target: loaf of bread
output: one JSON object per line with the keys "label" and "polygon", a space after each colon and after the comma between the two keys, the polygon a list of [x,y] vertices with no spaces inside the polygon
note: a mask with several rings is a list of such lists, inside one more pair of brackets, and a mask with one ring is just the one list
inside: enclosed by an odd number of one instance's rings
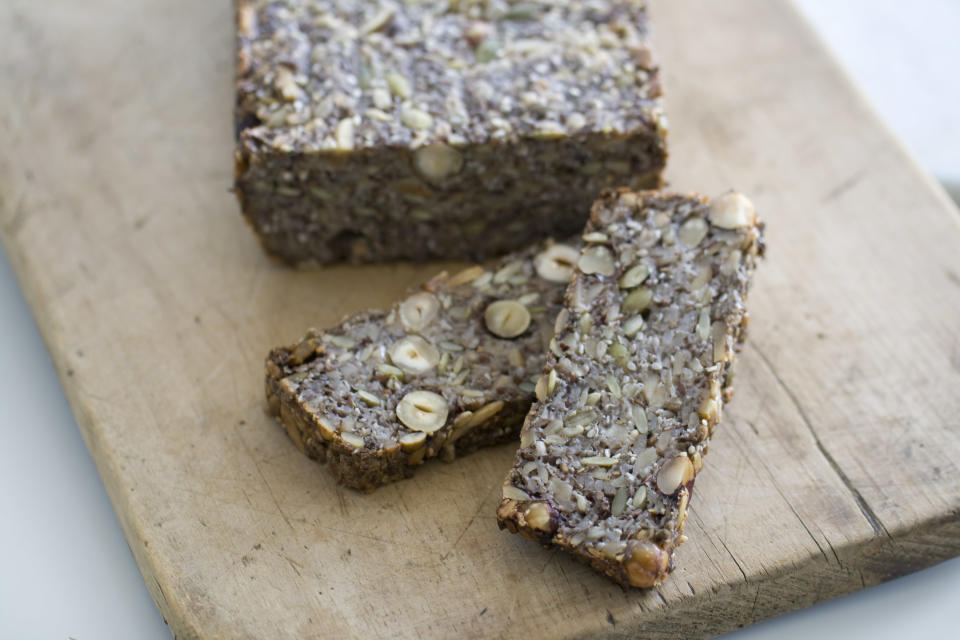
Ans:
{"label": "loaf of bread", "polygon": [[592,202],[604,187],[627,185],[643,188],[658,187],[666,156],[659,73],[649,48],[647,14],[642,0],[470,1],[236,0],[237,32],[235,189],[244,215],[271,256],[291,264],[445,258],[483,260],[549,237],[565,237],[580,232]]}

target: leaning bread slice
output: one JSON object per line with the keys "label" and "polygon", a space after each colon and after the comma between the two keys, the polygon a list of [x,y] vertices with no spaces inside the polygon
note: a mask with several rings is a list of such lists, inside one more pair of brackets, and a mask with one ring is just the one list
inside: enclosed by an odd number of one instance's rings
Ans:
{"label": "leaning bread slice", "polygon": [[579,239],[575,245],[547,242],[507,256],[488,268],[476,266],[450,277],[442,273],[387,312],[364,312],[349,318],[331,330],[311,330],[296,345],[272,350],[266,362],[266,393],[271,413],[278,416],[295,445],[311,457],[323,461],[342,484],[366,491],[409,476],[424,460],[438,456],[447,461],[478,448],[514,439],[534,399],[534,385],[545,362],[545,353],[578,255]]}
{"label": "leaning bread slice", "polygon": [[520,449],[505,483],[498,513],[500,526],[544,544],[566,550],[623,585],[649,587],[660,583],[672,567],[672,550],[681,542],[688,501],[724,401],[732,392],[732,356],[744,338],[748,317],[744,302],[763,242],[752,204],[741,194],[730,193],[710,202],[704,197],[609,191],[594,205],[583,238],[584,244],[559,317],[544,372],[536,387],[537,400],[522,426]]}

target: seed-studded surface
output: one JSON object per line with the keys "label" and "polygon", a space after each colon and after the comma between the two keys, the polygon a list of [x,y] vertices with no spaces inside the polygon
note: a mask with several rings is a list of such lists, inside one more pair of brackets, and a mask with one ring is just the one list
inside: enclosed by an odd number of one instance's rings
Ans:
{"label": "seed-studded surface", "polygon": [[236,178],[242,209],[270,254],[291,263],[408,258],[483,256],[524,246],[551,233],[560,237],[579,231],[588,207],[601,188],[613,185],[656,186],[665,160],[665,119],[661,113],[659,74],[648,45],[645,6],[641,0],[575,0],[568,2],[508,2],[504,0],[443,0],[363,2],[348,0],[238,0],[237,118],[238,138]]}
{"label": "seed-studded surface", "polygon": [[525,421],[515,464],[505,483],[498,515],[501,526],[543,543],[564,548],[624,585],[647,587],[659,583],[671,568],[671,551],[679,543],[695,475],[699,471],[724,402],[732,393],[732,356],[745,337],[747,315],[744,302],[757,259],[763,248],[761,230],[750,201],[734,192],[708,202],[705,198],[619,191],[606,193],[594,208],[583,238],[585,245],[557,322],[544,373],[536,387],[537,402]]}
{"label": "seed-studded surface", "polygon": [[266,391],[271,411],[277,415],[298,447],[312,457],[327,461],[330,469],[345,485],[366,490],[407,476],[426,459],[439,456],[446,460],[479,447],[515,438],[534,397],[534,387],[544,363],[547,347],[578,252],[575,246],[547,242],[504,258],[487,270],[477,265],[451,277],[443,273],[387,312],[366,312],[353,316],[332,330],[311,330],[297,345],[272,351],[267,361]]}

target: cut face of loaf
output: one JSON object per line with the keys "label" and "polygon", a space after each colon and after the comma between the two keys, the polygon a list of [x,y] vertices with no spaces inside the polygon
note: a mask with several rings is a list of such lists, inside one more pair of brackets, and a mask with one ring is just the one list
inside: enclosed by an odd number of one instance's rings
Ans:
{"label": "cut face of loaf", "polygon": [[730,399],[734,352],[744,340],[748,317],[744,302],[763,242],[752,204],[741,194],[729,193],[711,202],[702,197],[614,191],[606,193],[594,206],[583,237],[584,243],[550,346],[544,373],[536,387],[537,399],[521,431],[521,446],[504,485],[498,516],[500,526],[546,545],[564,549],[625,586],[649,587],[660,583],[672,568],[672,550],[683,540],[682,531],[692,488],[725,400]]}
{"label": "cut face of loaf", "polygon": [[409,476],[424,460],[438,456],[447,461],[478,448],[514,439],[534,398],[534,385],[543,367],[547,347],[578,252],[579,240],[570,245],[545,242],[503,258],[489,268],[475,266],[451,277],[442,273],[388,312],[363,312],[328,330],[311,330],[297,345],[273,350],[266,361],[266,392],[270,411],[280,419],[294,443],[310,457],[323,461],[342,484],[366,491]]}

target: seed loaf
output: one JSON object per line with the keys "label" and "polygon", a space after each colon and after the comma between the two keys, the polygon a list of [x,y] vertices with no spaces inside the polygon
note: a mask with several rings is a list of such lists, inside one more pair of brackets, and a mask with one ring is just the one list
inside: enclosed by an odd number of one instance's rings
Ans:
{"label": "seed loaf", "polygon": [[733,355],[744,340],[748,319],[745,300],[758,257],[763,253],[762,228],[748,199],[732,192],[710,202],[704,197],[608,191],[594,206],[583,237],[584,244],[558,320],[543,374],[536,386],[537,400],[523,424],[519,451],[504,486],[497,514],[500,526],[543,544],[565,550],[623,585],[649,587],[660,583],[671,569],[673,549],[683,540],[682,531],[693,486],[724,403],[731,397]]}
{"label": "seed loaf", "polygon": [[280,419],[294,443],[310,457],[323,461],[342,484],[365,491],[410,476],[416,467],[434,456],[448,460],[481,447],[514,439],[533,400],[534,391],[564,292],[578,256],[579,239],[571,245],[547,241],[503,258],[487,269],[477,265],[451,277],[441,274],[387,312],[374,311],[357,314],[330,330],[311,330],[298,344],[273,350],[266,361],[266,393],[270,411]]}
{"label": "seed loaf", "polygon": [[444,258],[481,260],[527,246],[548,236],[563,237],[580,232],[592,201],[604,186],[657,187],[666,157],[666,120],[662,112],[659,69],[651,53],[645,4],[642,0],[477,1],[236,0],[237,33],[235,189],[244,215],[271,256],[291,264]]}

